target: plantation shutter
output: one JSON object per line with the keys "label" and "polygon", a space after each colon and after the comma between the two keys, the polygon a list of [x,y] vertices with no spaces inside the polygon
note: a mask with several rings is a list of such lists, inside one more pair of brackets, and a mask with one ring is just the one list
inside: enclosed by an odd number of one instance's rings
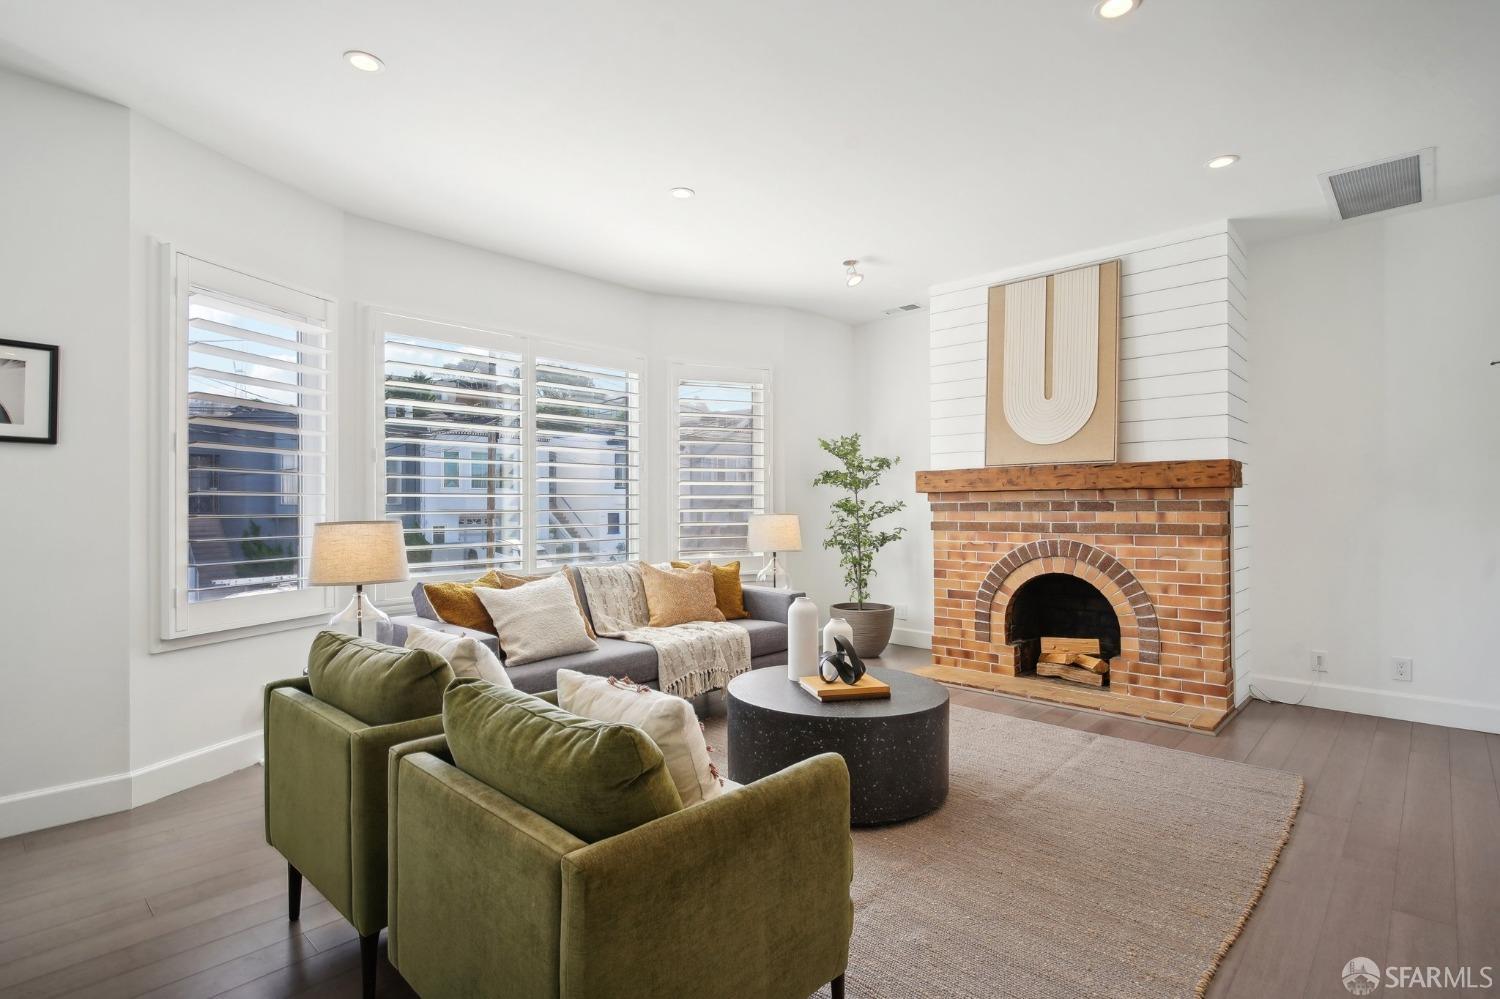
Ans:
{"label": "plantation shutter", "polygon": [[523,567],[522,534],[524,383],[522,355],[517,351],[489,349],[460,341],[463,330],[451,327],[447,337],[421,336],[388,328],[384,336],[384,377],[383,458],[387,515],[401,519],[412,576],[482,572],[490,568],[518,570]]}
{"label": "plantation shutter", "polygon": [[640,427],[640,374],[632,371],[539,355],[535,360],[534,437],[534,517],[532,542],[535,567],[619,562],[640,557],[641,488]]}
{"label": "plantation shutter", "polygon": [[333,402],[331,302],[163,248],[172,283],[169,422],[170,494],[165,506],[171,563],[171,599],[164,604],[162,637],[174,638],[301,617],[323,611],[329,594],[308,585],[312,524],[327,517],[332,504]]}
{"label": "plantation shutter", "polygon": [[675,380],[675,436],[677,491],[676,556],[687,561],[741,559],[743,570],[754,571],[762,562],[749,556],[746,539],[750,515],[767,511],[767,378],[753,380],[713,377],[708,372],[683,370]]}
{"label": "plantation shutter", "polygon": [[310,524],[325,517],[327,440],[327,329],[255,309],[198,288],[189,297],[187,396],[187,483],[188,601],[192,603],[307,586]]}

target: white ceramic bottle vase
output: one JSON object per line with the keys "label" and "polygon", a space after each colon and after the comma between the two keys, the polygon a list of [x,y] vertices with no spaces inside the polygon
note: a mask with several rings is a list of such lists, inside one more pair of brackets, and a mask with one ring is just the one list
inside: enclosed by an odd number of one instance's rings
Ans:
{"label": "white ceramic bottle vase", "polygon": [[800,596],[794,600],[788,611],[788,679],[796,683],[803,677],[817,673],[819,657],[819,611],[817,605],[806,596]]}
{"label": "white ceramic bottle vase", "polygon": [[852,646],[853,640],[853,628],[844,618],[832,617],[822,631],[822,649],[823,653],[837,652],[835,637],[841,637]]}

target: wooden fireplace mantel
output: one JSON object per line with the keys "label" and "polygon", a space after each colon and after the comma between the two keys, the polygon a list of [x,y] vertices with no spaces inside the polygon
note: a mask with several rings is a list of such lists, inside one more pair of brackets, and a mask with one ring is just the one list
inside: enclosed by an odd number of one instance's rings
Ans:
{"label": "wooden fireplace mantel", "polygon": [[916,473],[916,491],[923,493],[1116,489],[1145,488],[1237,488],[1243,484],[1242,463],[1233,459],[1214,459],[1096,464],[1059,464],[996,466],[965,469],[920,471]]}

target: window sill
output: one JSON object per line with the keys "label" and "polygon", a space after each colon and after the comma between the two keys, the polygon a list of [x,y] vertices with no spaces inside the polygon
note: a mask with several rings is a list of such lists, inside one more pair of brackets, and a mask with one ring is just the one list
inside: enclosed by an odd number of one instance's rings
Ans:
{"label": "window sill", "polygon": [[[244,627],[211,632],[177,639],[164,639],[154,635],[149,642],[148,653],[154,655],[295,631],[322,628],[328,622],[330,615],[314,615]],[[376,602],[379,609],[392,616],[414,614],[413,601],[409,598]]]}
{"label": "window sill", "polygon": [[328,614],[311,616],[205,633],[176,639],[165,639],[153,634],[148,647],[148,653],[155,655],[292,631],[315,628],[324,625],[328,620]]}

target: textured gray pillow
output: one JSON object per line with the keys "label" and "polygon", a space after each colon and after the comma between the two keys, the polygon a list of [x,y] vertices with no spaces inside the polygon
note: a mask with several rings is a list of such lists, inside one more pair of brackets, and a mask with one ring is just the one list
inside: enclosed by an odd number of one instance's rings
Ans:
{"label": "textured gray pillow", "polygon": [[500,647],[504,652],[508,666],[516,666],[570,654],[595,650],[599,647],[587,634],[573,591],[564,574],[558,574],[508,590],[490,587],[476,587],[474,591],[492,618]]}

